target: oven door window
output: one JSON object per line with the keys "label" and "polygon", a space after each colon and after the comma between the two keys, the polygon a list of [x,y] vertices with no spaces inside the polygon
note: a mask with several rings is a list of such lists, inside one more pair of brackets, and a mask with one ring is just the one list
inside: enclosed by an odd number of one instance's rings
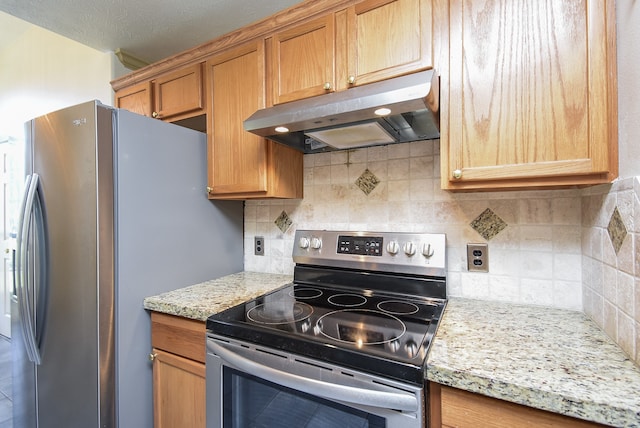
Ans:
{"label": "oven door window", "polygon": [[301,427],[310,428],[385,428],[386,424],[384,418],[366,412],[272,383],[225,366],[223,378],[223,414],[224,428],[252,428],[256,427],[281,428]]}

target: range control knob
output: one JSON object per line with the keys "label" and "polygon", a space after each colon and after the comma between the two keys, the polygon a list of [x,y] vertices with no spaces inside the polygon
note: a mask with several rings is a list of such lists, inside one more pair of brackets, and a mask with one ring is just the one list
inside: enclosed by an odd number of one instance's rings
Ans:
{"label": "range control knob", "polygon": [[431,246],[430,244],[424,244],[422,250],[422,254],[427,258],[429,258],[433,256],[435,251]]}
{"label": "range control knob", "polygon": [[305,249],[309,248],[310,244],[310,242],[308,238],[306,237],[301,237],[299,240],[299,247],[303,249]]}
{"label": "range control knob", "polygon": [[403,249],[406,255],[409,256],[413,256],[416,252],[416,246],[413,242],[409,241],[404,244]]}
{"label": "range control knob", "polygon": [[322,246],[322,242],[321,238],[313,237],[311,240],[311,248],[316,249],[320,249]]}
{"label": "range control knob", "polygon": [[397,241],[393,240],[394,241],[390,241],[387,245],[387,252],[390,254],[394,255],[398,253],[399,249],[399,245]]}

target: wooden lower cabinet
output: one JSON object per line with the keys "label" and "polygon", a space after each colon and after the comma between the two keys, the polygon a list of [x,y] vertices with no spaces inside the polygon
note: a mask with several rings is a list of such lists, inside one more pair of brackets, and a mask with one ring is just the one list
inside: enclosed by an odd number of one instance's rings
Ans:
{"label": "wooden lower cabinet", "polygon": [[152,324],[153,391],[154,411],[154,428],[186,427],[193,428],[204,428],[206,424],[206,384],[205,379],[206,331],[204,322],[153,312],[151,316]]}
{"label": "wooden lower cabinet", "polygon": [[523,427],[548,428],[556,427],[571,428],[589,428],[602,427],[602,425],[513,403],[433,383],[429,383],[430,427],[487,428],[519,428]]}
{"label": "wooden lower cabinet", "polygon": [[153,372],[154,392],[154,424],[155,428],[164,427],[205,427],[206,421],[206,396],[205,365],[170,353],[153,348],[155,356]]}

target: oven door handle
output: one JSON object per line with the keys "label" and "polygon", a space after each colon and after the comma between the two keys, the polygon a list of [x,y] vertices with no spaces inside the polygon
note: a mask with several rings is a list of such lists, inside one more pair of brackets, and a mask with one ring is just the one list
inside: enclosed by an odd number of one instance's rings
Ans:
{"label": "oven door handle", "polygon": [[285,372],[257,363],[234,352],[211,340],[207,340],[207,345],[210,351],[216,354],[228,363],[245,372],[280,385],[327,399],[380,408],[414,412],[418,410],[418,400],[415,395],[370,390],[325,382]]}

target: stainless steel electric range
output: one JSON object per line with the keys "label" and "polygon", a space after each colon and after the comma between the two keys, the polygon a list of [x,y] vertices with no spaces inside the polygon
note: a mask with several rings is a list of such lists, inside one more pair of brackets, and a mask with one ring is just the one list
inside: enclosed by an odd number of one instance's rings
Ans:
{"label": "stainless steel electric range", "polygon": [[435,234],[319,231],[297,230],[293,252],[294,282],[258,298],[211,316],[207,321],[207,424],[208,428],[283,427],[367,427],[425,427],[427,406],[424,385],[427,354],[446,304],[445,234]]}

